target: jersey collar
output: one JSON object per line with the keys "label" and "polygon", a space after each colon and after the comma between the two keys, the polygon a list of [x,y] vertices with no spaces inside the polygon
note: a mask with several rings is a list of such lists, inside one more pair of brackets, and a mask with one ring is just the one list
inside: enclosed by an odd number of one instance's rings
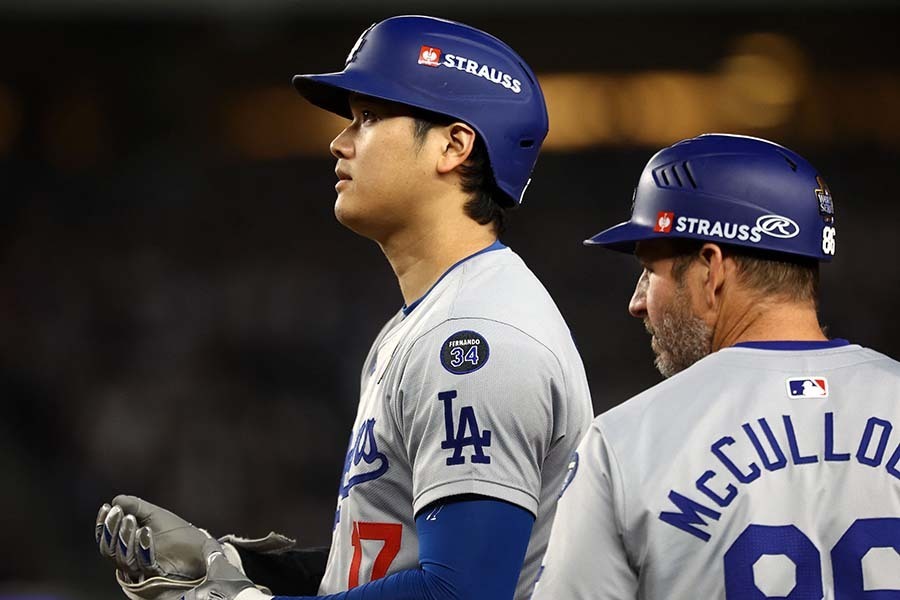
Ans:
{"label": "jersey collar", "polygon": [[835,338],[835,339],[823,341],[794,341],[790,340],[778,341],[753,341],[734,344],[734,347],[769,350],[793,351],[802,350],[818,350],[841,347],[849,345],[849,341],[845,339]]}
{"label": "jersey collar", "polygon": [[430,293],[449,273],[465,262],[479,255],[496,250],[501,250],[507,247],[498,240],[489,246],[479,251],[460,260],[454,264],[446,271],[438,279],[423,296],[408,305],[403,304],[402,311],[404,316],[408,316]]}

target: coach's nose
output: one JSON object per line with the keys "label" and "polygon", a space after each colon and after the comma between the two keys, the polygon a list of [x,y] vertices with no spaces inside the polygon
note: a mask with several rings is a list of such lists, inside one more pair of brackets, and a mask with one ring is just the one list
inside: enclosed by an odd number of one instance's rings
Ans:
{"label": "coach's nose", "polygon": [[644,268],[638,280],[633,294],[628,306],[629,313],[636,318],[644,318],[647,316],[646,303],[646,295],[648,283],[648,272]]}

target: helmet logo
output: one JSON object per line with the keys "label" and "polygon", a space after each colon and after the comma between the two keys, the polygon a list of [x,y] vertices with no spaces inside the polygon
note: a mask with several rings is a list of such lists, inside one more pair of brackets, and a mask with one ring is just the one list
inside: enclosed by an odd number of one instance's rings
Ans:
{"label": "helmet logo", "polygon": [[800,231],[799,224],[788,218],[780,215],[772,214],[762,216],[757,219],[756,226],[761,232],[772,237],[786,239],[796,237]]}
{"label": "helmet logo", "polygon": [[444,54],[440,48],[422,45],[418,54],[418,64],[436,68],[442,66],[453,68],[468,74],[480,77],[494,84],[499,85],[517,94],[521,93],[522,89],[521,81],[500,70],[467,58],[452,54]]}
{"label": "helmet logo", "polygon": [[665,233],[670,233],[671,231],[674,220],[674,212],[659,211],[656,222],[654,226],[654,232]]}
{"label": "helmet logo", "polygon": [[465,57],[448,53],[444,55],[442,64],[447,67],[456,69],[466,74],[476,76],[486,80],[493,84],[502,86],[516,94],[522,93],[522,82],[518,79],[498,69]]}
{"label": "helmet logo", "polygon": [[830,223],[833,221],[834,213],[833,198],[827,185],[823,179],[817,175],[816,178],[819,188],[815,189],[815,193],[817,197],[819,206],[819,211],[826,223]]}
{"label": "helmet logo", "polygon": [[440,62],[442,51],[438,48],[422,45],[419,53],[418,64],[421,65],[425,65],[431,67],[439,67],[441,63]]}
{"label": "helmet logo", "polygon": [[519,206],[523,203],[524,199],[525,192],[526,192],[533,178],[529,177],[524,186],[521,193],[518,202]]}
{"label": "helmet logo", "polygon": [[350,51],[345,61],[345,67],[355,61],[359,53],[365,42],[368,33],[374,28],[377,23],[374,23],[365,30],[359,37]]}

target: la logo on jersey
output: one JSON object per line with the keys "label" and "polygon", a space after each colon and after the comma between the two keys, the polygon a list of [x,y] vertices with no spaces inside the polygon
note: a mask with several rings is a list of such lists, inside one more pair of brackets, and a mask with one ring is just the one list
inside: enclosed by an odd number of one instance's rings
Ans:
{"label": "la logo on jersey", "polygon": [[441,49],[424,45],[422,45],[420,50],[418,62],[419,65],[425,65],[431,67],[439,67],[442,61],[440,61],[442,53]]}
{"label": "la logo on jersey", "polygon": [[656,222],[654,226],[654,232],[665,233],[670,233],[671,231],[675,216],[673,212],[659,211]]}
{"label": "la logo on jersey", "polygon": [[488,430],[481,430],[472,406],[461,407],[458,414],[458,429],[455,425],[453,401],[457,396],[456,389],[438,393],[438,400],[444,404],[444,417],[446,438],[441,443],[441,448],[445,450],[453,450],[453,454],[446,459],[447,466],[461,465],[466,463],[466,457],[462,455],[464,449],[471,446],[472,452],[470,459],[471,463],[482,464],[491,464],[491,457],[485,454],[485,449],[491,446],[492,431]]}
{"label": "la logo on jersey", "polygon": [[823,377],[806,377],[802,378],[791,378],[787,380],[787,393],[789,398],[824,398],[828,397],[828,388],[827,379]]}

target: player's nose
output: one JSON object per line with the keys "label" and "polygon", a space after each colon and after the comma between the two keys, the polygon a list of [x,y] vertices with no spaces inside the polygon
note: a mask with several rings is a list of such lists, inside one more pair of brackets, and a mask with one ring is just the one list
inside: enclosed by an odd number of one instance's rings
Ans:
{"label": "player's nose", "polygon": [[634,291],[628,306],[628,310],[631,315],[637,318],[643,318],[647,316],[646,303],[646,296],[648,280],[646,269],[644,270],[638,280]]}
{"label": "player's nose", "polygon": [[330,152],[335,158],[342,159],[350,158],[353,154],[353,146],[351,136],[347,127],[333,139],[330,144]]}

